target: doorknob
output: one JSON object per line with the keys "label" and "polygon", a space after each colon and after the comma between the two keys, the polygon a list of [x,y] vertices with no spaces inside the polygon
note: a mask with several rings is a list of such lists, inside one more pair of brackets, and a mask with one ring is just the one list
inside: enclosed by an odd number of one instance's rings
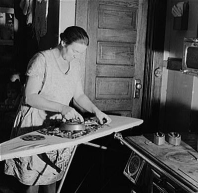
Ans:
{"label": "doorknob", "polygon": [[154,73],[155,77],[161,77],[162,75],[162,68],[158,67],[154,70]]}
{"label": "doorknob", "polygon": [[141,80],[139,79],[135,79],[134,90],[134,98],[139,98],[140,96],[140,91],[142,87]]}

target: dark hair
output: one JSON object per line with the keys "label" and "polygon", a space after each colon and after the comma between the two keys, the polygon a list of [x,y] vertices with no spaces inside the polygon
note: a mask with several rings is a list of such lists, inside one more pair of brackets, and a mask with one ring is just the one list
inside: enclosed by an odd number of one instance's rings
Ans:
{"label": "dark hair", "polygon": [[89,44],[89,38],[86,31],[82,28],[77,26],[72,26],[67,28],[66,28],[64,32],[60,34],[60,39],[66,43],[68,45],[72,44],[74,42],[78,42],[84,44],[88,46]]}

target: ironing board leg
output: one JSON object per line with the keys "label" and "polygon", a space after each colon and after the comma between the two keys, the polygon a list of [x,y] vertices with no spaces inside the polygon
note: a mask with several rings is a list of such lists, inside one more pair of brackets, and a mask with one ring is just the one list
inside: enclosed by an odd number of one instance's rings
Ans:
{"label": "ironing board leg", "polygon": [[62,179],[58,188],[57,193],[60,193],[61,190],[64,182],[67,174],[70,166],[75,153],[77,146],[75,146],[69,161],[68,164],[68,165]]}

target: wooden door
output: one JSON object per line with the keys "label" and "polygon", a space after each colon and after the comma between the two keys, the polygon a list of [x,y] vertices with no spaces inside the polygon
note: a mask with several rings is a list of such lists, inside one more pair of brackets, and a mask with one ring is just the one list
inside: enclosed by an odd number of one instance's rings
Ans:
{"label": "wooden door", "polygon": [[145,52],[146,21],[147,15],[147,0],[77,0],[77,7],[76,24],[86,29],[90,38],[90,44],[87,50],[85,61],[85,92],[89,97],[101,110],[113,113],[127,116],[140,117],[141,112],[142,94],[142,89],[140,89],[139,97],[134,98],[135,86],[135,80],[139,80],[142,85],[143,81],[144,72]]}

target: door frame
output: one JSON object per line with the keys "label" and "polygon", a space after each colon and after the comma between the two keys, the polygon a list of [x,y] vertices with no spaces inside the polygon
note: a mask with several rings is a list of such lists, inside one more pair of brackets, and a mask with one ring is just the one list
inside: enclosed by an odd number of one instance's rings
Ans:
{"label": "door frame", "polygon": [[[145,62],[144,81],[143,94],[142,111],[141,118],[145,121],[142,125],[144,131],[151,132],[159,131],[160,121],[160,108],[161,90],[162,76],[164,64],[163,58],[164,52],[165,29],[166,23],[166,14],[167,0],[157,1],[159,0],[150,0],[148,7],[148,17],[146,43],[146,58]],[[155,75],[157,69],[160,74]],[[149,127],[149,131],[148,130]]]}
{"label": "door frame", "polygon": [[[144,77],[142,95],[142,104],[141,109],[140,116],[144,121],[143,125],[143,129],[153,128],[156,131],[159,127],[160,103],[161,89],[161,85],[162,77],[155,77],[154,74],[155,69],[159,68],[160,70],[164,65],[163,57],[164,51],[165,30],[166,22],[166,14],[167,0],[157,1],[159,0],[147,0],[148,4],[146,5],[148,10],[148,14],[146,23],[147,27],[146,32],[146,43],[145,47],[146,51],[145,50],[146,55],[144,67]],[[80,26],[87,30],[87,14],[88,4],[89,0],[76,0],[76,25]],[[85,70],[85,63],[83,67]]]}

